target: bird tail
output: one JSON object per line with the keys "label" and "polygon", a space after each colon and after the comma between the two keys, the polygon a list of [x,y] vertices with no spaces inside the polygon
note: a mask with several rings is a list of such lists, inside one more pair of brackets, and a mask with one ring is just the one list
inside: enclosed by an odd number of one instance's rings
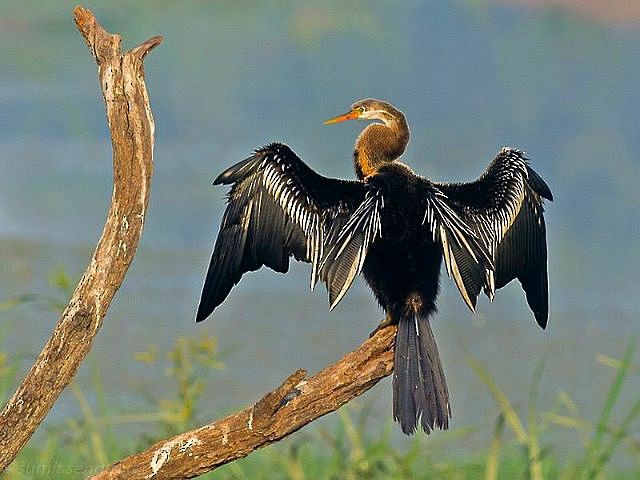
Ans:
{"label": "bird tail", "polygon": [[410,435],[416,431],[419,419],[423,430],[428,434],[436,428],[447,429],[451,413],[446,382],[437,347],[427,316],[421,313],[421,308],[409,302],[394,315],[398,325],[396,336],[393,382],[393,419],[399,422],[404,433]]}

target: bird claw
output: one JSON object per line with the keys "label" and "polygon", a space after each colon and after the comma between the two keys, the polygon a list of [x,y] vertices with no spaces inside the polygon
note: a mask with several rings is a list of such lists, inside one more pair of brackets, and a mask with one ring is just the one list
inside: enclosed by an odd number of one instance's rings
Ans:
{"label": "bird claw", "polygon": [[294,399],[299,396],[302,392],[300,389],[294,387],[294,388],[285,395],[282,399],[279,404],[279,408],[284,406]]}
{"label": "bird claw", "polygon": [[381,320],[377,327],[370,333],[369,338],[371,338],[376,335],[379,331],[393,324],[393,321],[390,314],[387,313],[385,318]]}

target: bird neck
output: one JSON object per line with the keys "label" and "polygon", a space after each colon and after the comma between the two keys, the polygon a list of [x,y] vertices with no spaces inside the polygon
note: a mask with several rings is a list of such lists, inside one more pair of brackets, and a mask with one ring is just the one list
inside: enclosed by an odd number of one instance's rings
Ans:
{"label": "bird neck", "polygon": [[367,126],[361,133],[356,142],[354,153],[354,165],[357,177],[361,179],[374,174],[384,165],[398,159],[404,152],[409,140],[410,132],[404,115],[398,111],[399,115],[384,119],[382,123],[374,123]]}

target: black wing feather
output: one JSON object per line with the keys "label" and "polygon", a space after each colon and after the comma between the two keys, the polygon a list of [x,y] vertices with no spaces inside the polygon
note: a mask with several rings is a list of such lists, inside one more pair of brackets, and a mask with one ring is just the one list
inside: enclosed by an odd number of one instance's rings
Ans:
{"label": "black wing feather", "polygon": [[[205,280],[196,320],[203,321],[224,301],[233,286],[238,283],[245,272],[257,270],[265,265],[279,272],[288,272],[290,256],[312,264],[311,286],[320,276],[320,267],[326,252],[339,237],[342,228],[365,199],[368,188],[361,182],[326,178],[313,171],[286,145],[275,143],[259,149],[250,157],[226,170],[215,179],[214,184],[231,184],[228,201]],[[325,263],[323,268],[348,269],[353,259],[346,256],[338,256]],[[341,290],[349,289],[341,277],[338,281],[331,275],[323,274],[322,279],[326,281],[330,292],[338,287],[332,283],[339,281]]]}
{"label": "black wing feather", "polygon": [[[463,184],[437,184],[450,200],[453,207],[473,230],[489,252],[495,265],[495,272],[488,271],[484,281],[485,293],[492,299],[495,291],[516,278],[521,282],[529,304],[539,325],[544,328],[548,319],[548,288],[546,230],[544,218],[543,198],[552,200],[553,196],[547,184],[528,164],[528,160],[521,151],[504,147],[477,181]],[[477,297],[481,285],[476,283],[471,292]]]}
{"label": "black wing feather", "polygon": [[334,308],[344,296],[355,278],[361,271],[370,245],[382,235],[381,216],[383,201],[382,190],[371,184],[367,184],[367,192],[363,201],[339,230],[334,228],[334,235],[328,242],[331,246],[326,255],[320,273],[320,277],[326,284],[328,289],[330,309]]}
{"label": "black wing feather", "polygon": [[448,198],[438,186],[426,179],[422,179],[422,197],[425,202],[425,211],[423,223],[431,232],[434,241],[439,241],[442,246],[444,260],[448,275],[453,278],[465,302],[472,311],[474,311],[478,294],[482,286],[482,281],[487,271],[493,271],[494,267],[490,256],[477,234],[451,206]]}

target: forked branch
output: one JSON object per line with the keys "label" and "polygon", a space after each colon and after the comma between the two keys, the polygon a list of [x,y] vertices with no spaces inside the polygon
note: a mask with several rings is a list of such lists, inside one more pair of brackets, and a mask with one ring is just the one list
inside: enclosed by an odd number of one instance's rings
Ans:
{"label": "forked branch", "polygon": [[108,33],[97,21],[91,11],[77,6],[74,11],[74,19],[97,62],[100,83],[104,96],[113,149],[114,186],[111,205],[102,234],[92,258],[51,336],[24,380],[0,414],[0,472],[8,466],[38,427],[63,390],[71,381],[89,350],[110,304],[122,282],[134,256],[142,231],[148,202],[153,164],[154,123],[144,80],[143,61],[144,56],[162,41],[162,37],[154,37],[126,53],[120,51],[121,36]]}

